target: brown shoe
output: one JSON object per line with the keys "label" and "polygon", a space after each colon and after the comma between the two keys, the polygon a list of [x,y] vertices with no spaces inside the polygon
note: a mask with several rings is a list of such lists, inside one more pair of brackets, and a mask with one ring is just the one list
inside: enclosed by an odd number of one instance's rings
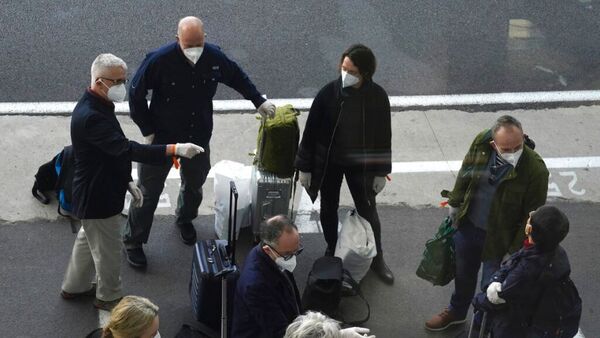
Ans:
{"label": "brown shoe", "polygon": [[466,318],[461,319],[456,317],[447,307],[440,313],[435,316],[425,323],[425,329],[432,331],[440,331],[444,330],[453,325],[461,324],[466,322]]}
{"label": "brown shoe", "polygon": [[109,311],[109,312],[121,301],[122,297],[119,298],[111,301],[104,301],[97,298],[94,301],[94,307],[101,310]]}
{"label": "brown shoe", "polygon": [[90,290],[78,293],[70,293],[63,290],[61,290],[60,294],[63,299],[65,299],[69,300],[82,297],[95,296],[96,292],[96,288],[94,284]]}

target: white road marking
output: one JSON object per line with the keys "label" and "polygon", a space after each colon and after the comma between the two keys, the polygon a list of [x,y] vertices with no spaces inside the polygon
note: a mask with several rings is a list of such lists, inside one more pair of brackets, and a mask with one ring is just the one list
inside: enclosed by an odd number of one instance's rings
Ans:
{"label": "white road marking", "polygon": [[[413,173],[421,173],[442,172],[459,171],[462,161],[416,161],[412,162],[392,162],[392,174]],[[600,168],[600,156],[598,157],[572,157],[550,158],[544,158],[545,163],[549,169],[571,169]],[[180,177],[177,169],[172,168],[168,174],[167,179],[175,179]],[[137,173],[137,169],[133,168],[131,177],[135,180],[138,178]],[[208,176],[210,178],[215,177],[211,169]]]}
{"label": "white road marking", "polygon": [[[440,172],[458,171],[463,161],[418,161],[416,162],[393,162],[392,167],[392,173],[417,173]],[[544,158],[544,160],[548,169],[565,169],[588,168],[600,168],[600,157],[563,157],[559,158]]]}
{"label": "white road marking", "polygon": [[[600,101],[600,90],[584,90],[580,91],[519,92],[492,93],[480,94],[434,95],[389,96],[391,108],[420,107],[443,107],[500,104],[526,104],[556,102],[593,102]],[[71,113],[77,102],[57,102],[0,102],[0,115],[31,114],[35,115],[60,114],[66,114]],[[215,111],[254,111],[255,107],[249,100],[213,100],[213,107]],[[296,108],[302,110],[308,110],[312,104],[313,98],[283,98],[270,100],[276,105],[291,104]],[[128,102],[116,103],[115,112],[126,115],[129,111]]]}
{"label": "white road marking", "polygon": [[579,328],[577,334],[572,338],[585,338],[584,334],[582,333],[581,328]]}

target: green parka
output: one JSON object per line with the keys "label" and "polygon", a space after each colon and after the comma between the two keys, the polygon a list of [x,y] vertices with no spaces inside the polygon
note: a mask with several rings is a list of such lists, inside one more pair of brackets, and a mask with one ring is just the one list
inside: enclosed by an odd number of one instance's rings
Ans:
{"label": "green parka", "polygon": [[[500,183],[492,200],[486,231],[486,236],[482,256],[482,261],[501,258],[507,253],[514,253],[520,248],[525,237],[524,228],[530,212],[545,204],[547,196],[549,173],[543,160],[537,153],[525,145],[521,156],[515,168],[511,169],[504,177]],[[455,185],[452,191],[448,193],[448,204],[454,207],[460,207],[457,217],[458,226],[467,217],[470,203],[479,183],[481,174],[485,170],[493,149],[490,143],[492,139],[491,130],[487,129],[477,135],[463,161],[457,177]]]}

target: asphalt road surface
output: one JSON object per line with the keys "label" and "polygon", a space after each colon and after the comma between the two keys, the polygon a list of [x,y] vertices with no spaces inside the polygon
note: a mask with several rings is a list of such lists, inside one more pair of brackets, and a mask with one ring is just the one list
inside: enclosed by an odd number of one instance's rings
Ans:
{"label": "asphalt road surface", "polygon": [[[129,65],[131,75],[148,51],[174,40],[178,18],[194,14],[204,20],[209,42],[216,43],[245,69],[260,90],[272,98],[313,97],[324,84],[337,76],[336,68],[342,51],[353,43],[361,42],[372,48],[379,61],[375,79],[392,95],[588,89],[599,89],[600,29],[597,24],[600,16],[596,1],[567,1],[527,2],[527,7],[520,1],[456,1],[449,3],[434,1],[324,1],[314,0],[294,1],[265,0],[250,3],[236,0],[216,1],[102,1],[98,2],[30,0],[4,2],[0,14],[0,28],[4,34],[0,42],[0,75],[0,102],[43,101],[77,101],[81,89],[89,83],[89,66],[98,53],[110,52],[122,57]],[[221,86],[217,98],[240,98],[238,94]]]}

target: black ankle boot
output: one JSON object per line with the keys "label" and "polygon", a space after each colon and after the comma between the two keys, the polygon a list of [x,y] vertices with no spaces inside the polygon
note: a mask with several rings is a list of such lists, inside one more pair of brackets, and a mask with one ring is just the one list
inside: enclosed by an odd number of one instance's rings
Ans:
{"label": "black ankle boot", "polygon": [[370,269],[375,272],[383,282],[390,285],[394,283],[394,276],[392,272],[387,265],[384,260],[382,254],[378,254],[373,260]]}

